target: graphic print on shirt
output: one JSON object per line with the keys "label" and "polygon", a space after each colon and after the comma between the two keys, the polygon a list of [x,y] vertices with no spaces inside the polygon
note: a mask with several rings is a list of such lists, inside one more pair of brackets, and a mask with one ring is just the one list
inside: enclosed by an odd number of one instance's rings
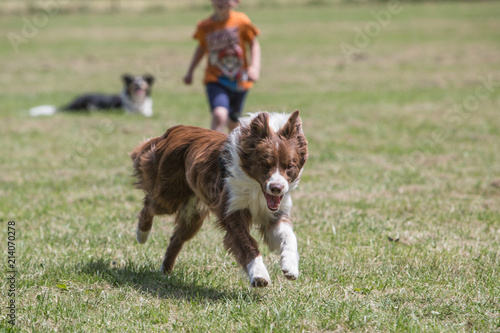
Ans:
{"label": "graphic print on shirt", "polygon": [[243,51],[239,43],[240,41],[238,29],[237,27],[232,27],[212,32],[214,33],[207,34],[206,39],[209,55],[209,65],[219,68],[223,75],[231,80],[240,81],[243,79],[244,74],[242,70],[244,63],[244,56]]}

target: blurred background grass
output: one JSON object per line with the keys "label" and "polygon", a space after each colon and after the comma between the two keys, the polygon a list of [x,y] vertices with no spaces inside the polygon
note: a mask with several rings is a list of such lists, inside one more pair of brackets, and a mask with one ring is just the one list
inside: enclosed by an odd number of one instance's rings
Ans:
{"label": "blurred background grass", "polygon": [[[48,4],[56,4],[60,12],[90,12],[103,11],[107,12],[130,11],[158,11],[172,9],[205,9],[211,6],[209,0],[170,0],[166,1],[156,0],[54,0],[3,0],[0,4],[0,14],[23,13],[35,12],[48,6]],[[394,0],[267,0],[242,0],[239,4],[245,7],[261,7],[294,6],[325,6],[343,4],[355,4],[360,5],[372,3],[388,3]],[[451,0],[410,0],[415,3],[422,2],[454,2]],[[402,0],[404,1],[396,1],[403,3],[411,1]],[[478,2],[475,0],[467,0],[473,2]]]}
{"label": "blurred background grass", "polygon": [[[162,8],[126,9],[124,0],[118,10],[110,10],[110,1],[102,1],[103,8],[62,9],[31,34],[23,34],[23,27],[42,11],[35,2],[10,12],[2,11],[0,49],[2,68],[0,102],[0,221],[17,220],[17,258],[19,262],[19,328],[24,331],[221,331],[494,331],[500,328],[499,300],[500,192],[500,88],[500,2],[401,2],[403,10],[349,60],[339,47],[343,43],[354,45],[357,32],[375,19],[372,13],[388,9],[388,2],[254,2],[242,0],[241,8],[261,30],[263,60],[261,79],[249,94],[245,110],[292,111],[299,107],[311,151],[300,187],[294,194],[293,217],[301,255],[301,278],[293,283],[283,279],[275,257],[262,247],[274,284],[264,292],[251,293],[221,244],[222,234],[209,222],[185,248],[171,279],[164,279],[157,271],[172,229],[171,217],[158,217],[150,240],[142,247],[134,241],[135,218],[141,206],[142,193],[132,187],[132,165],[127,153],[143,138],[160,135],[170,126],[184,124],[208,127],[210,116],[201,82],[203,65],[198,68],[192,87],[181,83],[196,43],[191,38],[196,22],[210,14],[209,1],[178,8],[165,7],[181,1],[165,2]],[[118,113],[62,114],[47,118],[30,118],[25,110],[39,104],[62,104],[78,94],[91,91],[118,93],[121,73],[140,74],[149,71],[158,78],[153,90],[155,115],[150,119]],[[471,111],[464,109],[464,102],[491,78],[492,90]],[[26,38],[17,51],[6,37],[9,32]]]}

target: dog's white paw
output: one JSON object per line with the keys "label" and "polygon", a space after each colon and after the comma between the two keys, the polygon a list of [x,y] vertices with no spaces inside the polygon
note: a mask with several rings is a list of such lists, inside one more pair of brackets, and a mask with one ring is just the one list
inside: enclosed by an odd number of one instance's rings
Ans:
{"label": "dog's white paw", "polygon": [[268,272],[262,260],[262,256],[258,256],[247,265],[247,269],[248,275],[250,279],[250,285],[253,287],[264,287],[268,286],[271,282]]}
{"label": "dog's white paw", "polygon": [[297,279],[299,275],[298,264],[298,254],[293,252],[284,252],[281,256],[281,269],[287,279],[291,280],[295,280]]}
{"label": "dog's white paw", "polygon": [[253,277],[250,282],[251,286],[253,287],[257,287],[259,288],[268,286],[270,283],[270,278],[260,277]]}
{"label": "dog's white paw", "polygon": [[136,234],[136,238],[139,243],[142,244],[146,242],[148,240],[151,230],[147,231],[142,231],[137,228]]}

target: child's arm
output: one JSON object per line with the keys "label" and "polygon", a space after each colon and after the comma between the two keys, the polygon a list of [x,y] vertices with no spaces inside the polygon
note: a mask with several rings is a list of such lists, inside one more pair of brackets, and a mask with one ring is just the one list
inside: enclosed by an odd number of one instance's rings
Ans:
{"label": "child's arm", "polygon": [[183,79],[185,84],[189,84],[188,85],[192,83],[193,75],[194,70],[201,60],[203,58],[204,52],[203,48],[199,45],[198,45],[193,55],[193,57],[188,69],[187,73]]}
{"label": "child's arm", "polygon": [[258,38],[254,38],[250,44],[251,63],[247,71],[248,76],[251,81],[256,81],[258,80],[260,76],[261,58],[261,50],[260,45],[257,39]]}

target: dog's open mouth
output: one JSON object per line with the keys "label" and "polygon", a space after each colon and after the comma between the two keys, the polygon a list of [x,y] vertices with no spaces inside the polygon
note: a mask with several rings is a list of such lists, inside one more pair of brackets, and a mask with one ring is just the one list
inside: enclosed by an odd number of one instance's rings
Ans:
{"label": "dog's open mouth", "polygon": [[274,196],[265,192],[264,193],[267,203],[268,209],[274,212],[278,210],[280,206],[281,201],[283,197],[283,195],[279,196]]}
{"label": "dog's open mouth", "polygon": [[146,93],[145,89],[143,89],[139,87],[135,87],[134,90],[134,95],[137,97],[143,97],[147,94]]}

